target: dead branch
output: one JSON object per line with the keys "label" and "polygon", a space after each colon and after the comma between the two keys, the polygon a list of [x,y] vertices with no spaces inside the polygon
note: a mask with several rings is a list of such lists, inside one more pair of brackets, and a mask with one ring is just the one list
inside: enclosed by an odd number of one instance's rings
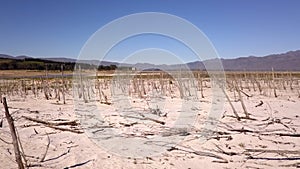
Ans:
{"label": "dead branch", "polygon": [[290,134],[292,133],[274,133],[275,135],[282,136],[295,137],[300,137],[300,133]]}
{"label": "dead branch", "polygon": [[24,116],[21,116],[24,118],[31,121],[43,124],[48,127],[58,130],[65,131],[67,131],[79,134],[83,133],[84,132],[79,130],[66,128],[58,127],[56,126],[65,125],[72,125],[70,126],[78,125],[77,121],[60,122],[49,122],[33,118]]}
{"label": "dead branch", "polygon": [[233,152],[229,152],[224,150],[219,146],[216,144],[214,144],[219,151],[216,151],[222,153],[229,156],[240,155],[239,153]]}
{"label": "dead branch", "polygon": [[23,164],[20,150],[18,140],[16,133],[15,127],[14,124],[13,119],[9,113],[8,107],[7,104],[6,99],[7,98],[3,97],[3,105],[5,110],[5,114],[8,122],[11,133],[12,138],[13,142],[14,149],[16,161],[18,165],[18,168],[20,169],[24,169],[24,164]]}
{"label": "dead branch", "polygon": [[227,140],[232,140],[233,139],[232,136],[228,135],[229,136],[226,135],[222,136],[216,135],[218,136],[212,136],[206,139],[210,140],[208,139],[214,139],[219,140],[223,138],[225,138]]}
{"label": "dead branch", "polygon": [[56,157],[51,158],[43,161],[44,162],[48,161],[55,160],[63,156],[68,154],[69,153],[70,153],[71,148],[68,148],[68,150],[60,155]]}
{"label": "dead branch", "polygon": [[261,102],[254,107],[258,107],[263,105],[263,101],[259,101]]}
{"label": "dead branch", "polygon": [[221,86],[222,91],[224,94],[232,109],[234,114],[238,121],[240,121],[240,118],[232,103],[229,97],[223,87]]}
{"label": "dead branch", "polygon": [[248,94],[242,90],[239,89],[241,93],[248,97],[248,98],[251,97],[253,96]]}
{"label": "dead branch", "polygon": [[240,102],[241,102],[242,107],[244,111],[244,113],[246,117],[246,118],[250,118],[249,114],[246,108],[245,104],[241,95],[241,91],[243,90],[239,89],[238,85],[236,84],[235,88],[238,94]]}
{"label": "dead branch", "polygon": [[163,137],[167,137],[175,135],[184,136],[190,135],[190,133],[187,128],[170,128],[172,129],[167,130],[169,131],[163,132],[161,134]]}
{"label": "dead branch", "polygon": [[300,160],[300,157],[258,157],[248,156],[247,159],[260,160],[270,160],[277,161],[281,160],[279,161],[285,160],[289,161],[293,160],[291,161],[296,160]]}
{"label": "dead branch", "polygon": [[78,122],[74,120],[75,121],[71,121],[57,122],[51,122],[45,121],[38,119],[25,116],[21,116],[24,118],[31,121],[47,125],[55,126],[66,125],[76,126],[80,124]]}
{"label": "dead branch", "polygon": [[298,155],[300,154],[300,150],[296,151],[298,150],[280,150],[264,149],[247,149],[246,147],[245,151],[248,152],[257,152],[270,153],[285,154],[298,154]]}
{"label": "dead branch", "polygon": [[7,144],[12,144],[14,143],[6,141],[0,137],[0,140]]}
{"label": "dead branch", "polygon": [[41,162],[43,162],[44,161],[48,151],[50,144],[50,139],[48,133],[47,135],[48,141],[47,146],[45,152],[40,161]]}
{"label": "dead branch", "polygon": [[29,166],[28,165],[25,153],[24,149],[21,142],[17,128],[16,127],[16,132],[19,145],[21,152],[21,154],[23,158],[25,165],[25,166]]}
{"label": "dead branch", "polygon": [[155,119],[148,117],[143,116],[145,115],[139,114],[143,117],[131,116],[130,115],[122,116],[120,117],[133,118],[141,120],[149,120],[160,124],[163,125],[165,124],[165,122]]}
{"label": "dead branch", "polygon": [[175,151],[173,150],[181,151],[189,153],[191,153],[201,156],[203,156],[215,158],[219,160],[223,160],[220,162],[227,163],[228,163],[228,160],[218,155],[214,154],[210,152],[196,151],[192,149],[190,149],[188,150],[175,147],[170,147],[172,148],[167,149],[167,151]]}
{"label": "dead branch", "polygon": [[63,131],[67,131],[79,134],[85,133],[83,131],[79,130],[71,129],[67,128],[63,128],[49,125],[46,125],[46,126],[54,129]]}
{"label": "dead branch", "polygon": [[66,169],[68,169],[78,167],[86,164],[90,162],[90,161],[94,161],[92,160],[87,160],[87,161],[80,163],[67,167],[63,168]]}
{"label": "dead branch", "polygon": [[244,133],[256,133],[262,135],[276,135],[281,136],[296,137],[300,137],[300,133],[269,133],[271,132],[267,133],[266,132],[268,131],[259,131],[251,130],[242,128],[240,129],[229,129],[229,131]]}
{"label": "dead branch", "polygon": [[132,126],[136,124],[138,124],[138,122],[128,123],[119,122],[119,124],[124,125],[122,126],[128,127]]}
{"label": "dead branch", "polygon": [[293,167],[300,168],[300,162],[298,162],[296,163],[284,165],[280,165],[280,167]]}

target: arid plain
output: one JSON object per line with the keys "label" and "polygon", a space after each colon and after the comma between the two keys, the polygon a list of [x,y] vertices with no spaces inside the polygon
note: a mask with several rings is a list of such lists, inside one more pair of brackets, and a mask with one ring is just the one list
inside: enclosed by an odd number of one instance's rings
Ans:
{"label": "arid plain", "polygon": [[[74,78],[61,76],[56,72],[57,77],[37,78],[35,73],[30,77],[1,79],[0,86],[0,92],[1,98],[6,96],[9,112],[13,118],[19,140],[21,154],[24,165],[30,168],[120,168],[136,169],[147,168],[187,169],[202,168],[295,168],[300,167],[300,119],[299,115],[300,93],[300,84],[299,73],[291,72],[226,72],[226,78],[223,85],[214,81],[204,72],[193,72],[193,78],[187,78],[181,72],[171,76],[163,72],[150,72],[142,73],[134,72],[133,75],[122,79],[114,78],[112,74],[97,72],[96,76]],[[1,119],[2,125],[0,129],[0,159],[2,167],[7,168],[17,168],[10,130],[4,113],[5,109],[1,104]],[[176,121],[184,118],[188,119],[188,124],[176,125]],[[215,98],[215,92],[221,92],[222,98]],[[217,114],[211,114],[215,108],[219,110]],[[129,145],[132,140],[139,142],[134,145]],[[102,119],[96,119],[98,113]],[[22,76],[31,74],[24,72]],[[208,128],[205,124],[212,124]]]}

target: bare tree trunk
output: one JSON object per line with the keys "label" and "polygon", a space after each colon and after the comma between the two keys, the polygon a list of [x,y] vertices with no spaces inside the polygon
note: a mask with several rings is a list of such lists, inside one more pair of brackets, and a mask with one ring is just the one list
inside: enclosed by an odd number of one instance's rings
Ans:
{"label": "bare tree trunk", "polygon": [[80,65],[79,64],[79,68],[80,80],[80,85],[81,91],[83,98],[84,102],[87,103],[88,102],[85,95],[85,88],[83,80],[82,73]]}
{"label": "bare tree trunk", "polygon": [[240,101],[245,114],[246,118],[249,118],[249,114],[244,103],[243,99],[241,95],[241,91],[240,90],[242,89],[239,89],[237,82],[235,88],[238,94],[239,98]]}
{"label": "bare tree trunk", "polygon": [[201,76],[201,71],[198,75],[199,84],[200,86],[201,98],[204,98],[203,87],[203,80]]}
{"label": "bare tree trunk", "polygon": [[293,92],[293,79],[291,71],[290,74],[290,88]]}
{"label": "bare tree trunk", "polygon": [[13,121],[13,119],[9,113],[8,107],[7,104],[6,99],[7,98],[3,97],[3,103],[5,110],[5,114],[8,122],[12,137],[14,149],[16,161],[18,165],[18,168],[20,169],[24,169],[24,167],[21,156],[18,140],[16,133],[15,127]]}
{"label": "bare tree trunk", "polygon": [[278,97],[276,91],[275,80],[275,76],[273,66],[272,68],[272,80],[273,88],[274,96],[277,98]]}
{"label": "bare tree trunk", "polygon": [[65,97],[65,87],[64,74],[64,70],[63,66],[65,65],[61,65],[61,70],[62,84],[62,90],[63,104],[66,104]]}
{"label": "bare tree trunk", "polygon": [[232,103],[233,102],[231,102],[229,97],[225,91],[223,86],[221,86],[221,88],[223,92],[226,97],[226,98],[228,101],[233,111],[233,112],[236,117],[239,122],[240,120],[240,118]]}
{"label": "bare tree trunk", "polygon": [[2,88],[0,86],[0,101],[2,104]]}

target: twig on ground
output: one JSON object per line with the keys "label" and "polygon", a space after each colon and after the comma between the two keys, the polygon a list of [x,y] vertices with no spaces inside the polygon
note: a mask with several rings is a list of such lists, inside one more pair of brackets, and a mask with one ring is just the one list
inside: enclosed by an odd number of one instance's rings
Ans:
{"label": "twig on ground", "polygon": [[86,164],[90,162],[90,161],[94,161],[92,160],[87,160],[87,161],[80,163],[67,167],[63,168],[66,169],[68,169],[78,167]]}
{"label": "twig on ground", "polygon": [[259,101],[261,102],[254,107],[258,107],[263,105],[263,101]]}
{"label": "twig on ground", "polygon": [[189,153],[191,153],[201,156],[205,156],[215,158],[219,160],[223,160],[221,161],[215,161],[217,162],[228,163],[228,160],[218,155],[214,154],[210,152],[197,151],[192,149],[188,149],[188,150],[180,148],[174,147],[169,148],[167,151],[175,151],[173,150],[181,151]]}
{"label": "twig on ground", "polygon": [[43,162],[44,161],[48,151],[50,144],[50,138],[48,134],[47,135],[48,141],[47,146],[45,152],[40,161],[41,162]]}
{"label": "twig on ground", "polygon": [[12,144],[14,143],[6,141],[0,137],[0,140],[7,144]]}

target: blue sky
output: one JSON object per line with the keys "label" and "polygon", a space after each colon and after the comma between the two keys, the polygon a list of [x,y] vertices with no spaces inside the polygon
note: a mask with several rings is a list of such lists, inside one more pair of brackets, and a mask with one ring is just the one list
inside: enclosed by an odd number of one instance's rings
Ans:
{"label": "blue sky", "polygon": [[[65,57],[76,58],[82,47],[91,35],[104,25],[120,17],[131,14],[141,12],[160,12],[172,14],[183,18],[194,24],[208,37],[215,47],[221,57],[226,58],[232,58],[252,55],[261,56],[273,53],[280,53],[292,50],[300,49],[300,1],[296,0],[263,0],[210,0],[204,1],[198,0],[189,0],[185,1],[173,0],[153,0],[149,1],[143,0],[96,1],[90,0],[86,1],[80,0],[25,0],[0,0],[0,53],[15,55],[28,55],[36,57]],[[125,48],[128,50],[123,54],[126,55],[144,48],[159,48],[181,52],[186,61],[192,61],[196,59],[185,49],[177,47],[181,44],[164,37],[150,36],[131,38],[117,47],[111,52],[109,60],[118,60]],[[167,40],[173,45],[168,46],[164,45]]]}

